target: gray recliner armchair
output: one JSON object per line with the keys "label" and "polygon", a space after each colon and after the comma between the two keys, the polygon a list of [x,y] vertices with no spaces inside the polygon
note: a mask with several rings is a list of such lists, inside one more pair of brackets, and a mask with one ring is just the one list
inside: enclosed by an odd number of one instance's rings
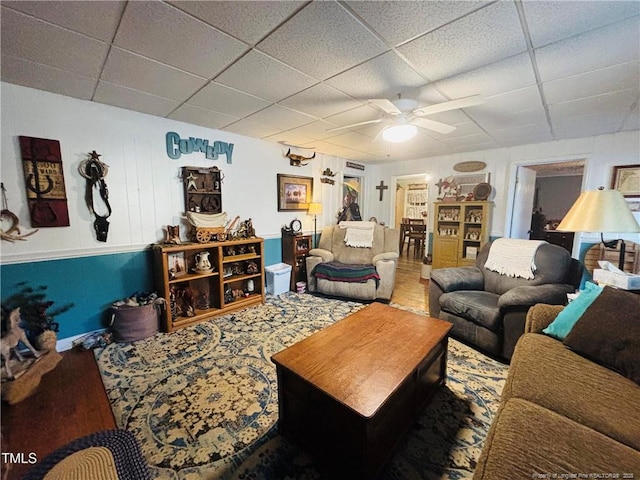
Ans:
{"label": "gray recliner armchair", "polygon": [[[358,247],[348,246],[345,241],[346,230],[337,225],[324,228],[317,248],[312,249],[306,259],[307,283],[309,292],[316,292],[331,296],[347,297],[362,300],[390,300],[395,284],[395,277],[399,246],[399,230],[388,228],[376,224],[373,228],[373,241],[371,247]],[[337,265],[336,277],[343,273],[347,281],[336,278],[319,277],[315,268],[321,264]],[[368,268],[379,278],[364,281],[362,272]],[[362,281],[354,281],[356,276],[362,277]]]}
{"label": "gray recliner armchair", "polygon": [[453,323],[452,335],[490,354],[507,360],[511,358],[517,340],[524,332],[525,319],[529,308],[538,303],[565,305],[567,301],[567,294],[575,291],[580,285],[583,268],[578,260],[571,258],[568,251],[556,245],[544,243],[536,251],[534,261],[537,268],[532,279],[507,276],[484,268],[492,243],[487,243],[478,254],[475,267],[461,267],[432,270],[429,287],[429,315]]}

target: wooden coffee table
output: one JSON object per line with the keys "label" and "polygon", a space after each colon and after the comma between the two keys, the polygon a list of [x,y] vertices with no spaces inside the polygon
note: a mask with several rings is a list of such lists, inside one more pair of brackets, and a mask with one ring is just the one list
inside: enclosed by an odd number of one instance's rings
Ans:
{"label": "wooden coffee table", "polygon": [[333,475],[348,478],[373,478],[390,457],[418,414],[439,386],[445,383],[448,334],[452,327],[450,323],[401,310],[379,303],[373,303],[354,314],[282,351],[271,357],[277,368],[279,399],[279,430],[286,437],[302,445],[326,468],[332,470]]}

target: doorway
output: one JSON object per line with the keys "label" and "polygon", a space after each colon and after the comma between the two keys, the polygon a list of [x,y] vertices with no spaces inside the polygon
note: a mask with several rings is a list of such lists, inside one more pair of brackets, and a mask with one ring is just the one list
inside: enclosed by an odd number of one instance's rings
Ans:
{"label": "doorway", "polygon": [[574,245],[573,234],[566,232],[557,232],[556,228],[582,191],[584,180],[585,158],[570,160],[521,164],[514,166],[514,181],[510,190],[512,200],[508,236],[512,238],[541,239],[563,246],[572,253]]}

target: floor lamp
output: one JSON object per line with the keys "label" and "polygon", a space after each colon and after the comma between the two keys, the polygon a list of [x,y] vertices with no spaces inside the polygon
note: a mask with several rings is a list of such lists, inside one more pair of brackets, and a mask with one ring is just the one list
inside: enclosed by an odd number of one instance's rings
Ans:
{"label": "floor lamp", "polygon": [[316,246],[316,237],[317,215],[321,215],[322,213],[322,204],[320,203],[309,203],[308,212],[309,215],[313,215],[314,217],[314,232],[313,243],[314,249]]}
{"label": "floor lamp", "polygon": [[623,196],[618,190],[606,190],[601,186],[597,191],[583,191],[574,204],[558,226],[556,230],[575,232],[600,232],[602,243],[609,248],[614,248],[619,240],[621,243],[618,269],[624,270],[625,243],[622,238],[605,242],[603,233],[640,233],[640,227]]}

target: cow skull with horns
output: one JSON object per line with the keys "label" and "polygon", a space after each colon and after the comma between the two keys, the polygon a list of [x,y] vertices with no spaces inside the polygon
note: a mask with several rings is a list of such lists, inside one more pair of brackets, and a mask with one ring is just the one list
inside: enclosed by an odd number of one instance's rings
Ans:
{"label": "cow skull with horns", "polygon": [[314,151],[314,154],[310,157],[305,157],[300,155],[294,154],[291,153],[291,149],[288,149],[287,154],[286,152],[285,157],[288,157],[290,160],[290,165],[299,167],[307,165],[310,162],[302,163],[302,162],[306,160],[310,160],[314,158],[315,158],[316,154]]}

